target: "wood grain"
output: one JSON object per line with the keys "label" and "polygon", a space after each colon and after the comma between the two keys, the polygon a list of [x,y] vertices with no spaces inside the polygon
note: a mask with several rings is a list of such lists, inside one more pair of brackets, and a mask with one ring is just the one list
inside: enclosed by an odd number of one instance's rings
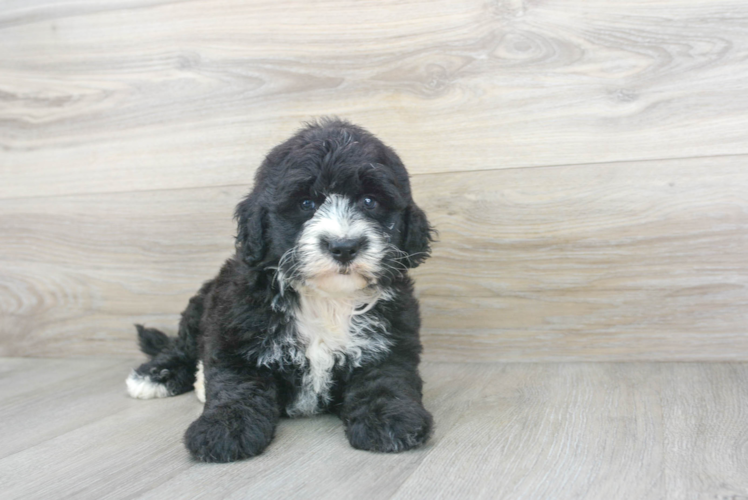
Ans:
{"label": "wood grain", "polygon": [[748,365],[735,363],[553,363],[477,364],[427,363],[423,366],[425,403],[437,419],[436,434],[425,448],[402,454],[375,454],[352,449],[346,442],[340,420],[327,416],[281,421],[274,441],[261,457],[232,464],[204,464],[192,462],[180,441],[184,429],[201,411],[193,394],[159,400],[142,401],[126,398],[123,382],[128,370],[125,361],[136,364],[137,360],[111,360],[108,367],[102,357],[97,360],[0,360],[0,373],[8,373],[6,362],[13,365],[7,381],[22,387],[30,374],[56,372],[62,380],[49,379],[48,393],[60,395],[49,399],[33,386],[3,407],[5,432],[0,435],[2,447],[11,438],[15,452],[0,457],[0,489],[7,500],[74,497],[83,499],[164,498],[304,498],[510,499],[523,498],[588,499],[680,499],[741,498],[748,495],[748,451],[745,428],[745,403],[748,397]]}
{"label": "wood grain", "polygon": [[511,360],[607,359],[611,360],[744,359],[748,356],[748,212],[746,156],[682,161],[647,162],[451,174],[416,179],[417,193],[442,235],[433,259],[415,273],[424,304],[425,334],[430,359],[470,361],[498,359]]}
{"label": "wood grain", "polygon": [[443,439],[439,440],[417,470],[398,490],[395,499],[430,498],[500,499],[517,498],[661,499],[666,497],[662,471],[666,445],[662,439],[664,424],[659,397],[661,390],[657,383],[660,366],[632,364],[544,364],[522,365],[517,364],[481,371],[485,376],[473,382],[482,385],[479,395]]}
{"label": "wood grain", "polygon": [[748,5],[741,0],[651,2],[642,0],[541,2],[468,0],[356,2],[338,0],[273,2],[146,0],[56,2],[16,0],[0,6],[0,198],[246,184],[267,150],[293,132],[302,120],[325,114],[339,114],[371,128],[400,152],[413,173],[425,173],[748,153],[748,64]]}
{"label": "wood grain", "polygon": [[369,127],[400,152],[414,176],[415,195],[442,233],[432,260],[415,273],[422,302],[427,359],[449,361],[542,360],[748,360],[748,209],[746,205],[748,146],[748,7],[743,1],[573,1],[566,2],[417,0],[355,3],[339,0],[270,2],[145,0],[54,2],[47,0],[14,0],[0,5],[0,354],[30,356],[135,355],[131,323],[146,323],[172,332],[186,300],[231,252],[231,214],[265,152],[311,116],[336,113]]}
{"label": "wood grain", "polygon": [[716,498],[740,499],[748,497],[748,492],[744,474],[748,467],[748,431],[746,424],[748,417],[748,375],[743,365],[733,364],[688,365],[674,364],[662,371],[662,403],[665,426],[665,441],[674,453],[668,454],[665,465],[664,476],[670,498],[701,500]]}
{"label": "wood grain", "polygon": [[[20,376],[24,372],[16,371],[7,377],[15,383],[14,389],[23,387],[24,391],[11,397],[3,395],[0,419],[7,423],[7,428],[0,441],[0,457],[4,457],[45,442],[89,424],[111,416],[129,407],[129,402],[123,396],[122,373],[128,374],[133,362],[120,359],[87,358],[76,360],[70,360],[62,366],[49,367],[45,362],[33,359],[34,370],[28,373],[29,382]],[[36,382],[40,375],[46,375],[46,383],[38,386]],[[97,389],[92,391],[91,382],[93,377]]]}
{"label": "wood grain", "polygon": [[[748,360],[748,197],[747,156],[423,175],[414,177],[415,196],[441,233],[432,259],[415,272],[424,320],[423,334],[427,359],[447,361],[550,360]],[[232,249],[232,207],[250,187],[228,187],[0,200],[0,332],[0,348],[5,355],[48,356],[99,354],[133,356],[137,351],[132,324],[144,322],[173,332],[185,303],[203,281],[212,278]]]}
{"label": "wood grain", "polygon": [[215,276],[222,262],[233,253],[233,207],[249,188],[216,188],[14,200],[7,200],[5,215],[0,215],[0,231],[4,236],[0,243],[0,308],[0,342],[3,352],[14,355],[46,356],[100,354],[135,355],[133,323],[145,323],[173,331],[188,298],[196,292],[202,282]]}

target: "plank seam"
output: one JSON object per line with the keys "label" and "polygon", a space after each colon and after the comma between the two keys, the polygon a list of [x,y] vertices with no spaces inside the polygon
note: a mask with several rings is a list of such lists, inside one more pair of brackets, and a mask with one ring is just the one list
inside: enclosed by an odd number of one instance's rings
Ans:
{"label": "plank seam", "polygon": [[[748,157],[748,153],[740,153],[738,154],[712,155],[702,156],[674,157],[617,160],[602,162],[591,162],[564,164],[554,164],[497,168],[462,170],[454,170],[425,173],[415,173],[410,175],[411,178],[452,174],[463,174],[506,171],[528,169],[545,169],[588,166],[597,165],[613,165],[631,163],[639,163],[694,160],[724,158],[735,158]],[[210,188],[215,189],[246,186],[248,190],[254,183],[244,183],[222,184],[168,188],[140,189],[117,191],[99,191],[41,195],[0,197],[0,202],[16,200],[45,199],[107,195],[115,195],[133,193],[184,191]]]}

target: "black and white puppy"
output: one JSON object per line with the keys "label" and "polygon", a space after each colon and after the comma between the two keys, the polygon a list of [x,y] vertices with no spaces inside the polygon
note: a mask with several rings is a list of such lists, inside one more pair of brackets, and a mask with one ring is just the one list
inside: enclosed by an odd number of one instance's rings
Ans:
{"label": "black and white puppy", "polygon": [[423,262],[429,256],[432,230],[422,210],[413,202],[407,171],[396,153],[367,131],[342,120],[328,119],[308,126],[271,151],[256,174],[253,191],[237,206],[238,231],[235,255],[224,264],[217,277],[205,283],[183,312],[177,338],[170,338],[158,330],[137,326],[141,350],[152,358],[134,371],[127,380],[128,393],[135,398],[168,397],[194,389],[205,404],[203,414],[187,429],[184,442],[194,457],[202,461],[226,462],[258,455],[269,445],[280,417],[335,412],[343,420],[349,441],[354,448],[386,452],[404,451],[421,445],[430,437],[433,419],[422,403],[422,382],[418,370],[421,350],[419,309],[407,271]]}

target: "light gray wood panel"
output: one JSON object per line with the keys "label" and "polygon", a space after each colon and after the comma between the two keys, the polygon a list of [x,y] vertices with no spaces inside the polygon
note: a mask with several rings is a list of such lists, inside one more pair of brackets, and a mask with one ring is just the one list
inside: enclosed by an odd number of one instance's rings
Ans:
{"label": "light gray wood panel", "polygon": [[[0,406],[6,401],[28,401],[32,393],[36,395],[41,393],[51,386],[67,382],[71,378],[78,378],[99,369],[107,369],[122,364],[122,359],[102,359],[95,357],[90,356],[83,358],[72,359],[43,358],[0,358]],[[0,446],[0,454],[4,450]]]}
{"label": "light gray wood panel", "polygon": [[47,441],[123,410],[132,404],[125,397],[124,375],[128,374],[132,363],[121,359],[108,361],[83,359],[68,361],[66,377],[59,377],[54,369],[50,370],[41,363],[37,370],[48,377],[46,385],[32,388],[36,381],[33,377],[28,385],[24,378],[17,375],[13,377],[17,385],[28,389],[12,397],[3,397],[0,409],[0,418],[4,423],[4,431],[0,439],[0,457],[11,455],[37,444]]}
{"label": "light gray wood panel", "polygon": [[[517,360],[748,359],[748,216],[746,156],[427,175],[414,177],[416,197],[441,233],[432,259],[415,272],[424,321],[423,333],[427,359],[473,361]],[[212,278],[225,258],[232,253],[233,207],[249,186],[7,200],[0,201],[0,307],[0,347],[5,354],[45,356],[100,354],[130,356],[136,354],[133,323],[144,322],[173,332],[185,303],[203,281]]]}
{"label": "light gray wood panel", "polygon": [[635,364],[550,364],[524,365],[514,364],[502,369],[486,369],[481,392],[451,431],[437,443],[418,469],[398,490],[395,499],[430,498],[499,499],[503,498],[606,499],[664,499],[663,461],[664,454],[662,409],[660,405],[659,366]]}
{"label": "light gray wood panel", "polygon": [[[282,421],[272,444],[261,457],[232,464],[204,464],[192,462],[180,441],[185,428],[199,413],[201,407],[192,394],[160,400],[131,400],[105,380],[126,377],[126,367],[115,363],[105,367],[67,359],[71,377],[88,373],[78,393],[69,395],[68,407],[87,404],[95,419],[82,421],[65,432],[39,440],[49,421],[27,420],[31,413],[20,411],[2,422],[27,443],[18,452],[0,459],[0,490],[7,499],[65,498],[98,499],[143,498],[340,498],[470,499],[474,498],[641,499],[739,498],[748,495],[748,450],[744,426],[748,365],[707,363],[561,363],[469,364],[427,363],[421,368],[425,379],[424,401],[437,420],[436,434],[425,448],[402,454],[374,454],[349,448],[339,419],[327,416]],[[57,412],[61,401],[53,399],[34,410],[51,417]],[[43,372],[48,360],[27,360]],[[24,374],[20,369],[12,376],[17,384],[24,385]],[[108,411],[115,398],[122,398],[119,411]],[[50,387],[64,387],[67,383],[50,380]]]}
{"label": "light gray wood panel", "polygon": [[[180,440],[186,428],[200,413],[200,403],[193,397],[187,397],[148,401],[147,406],[143,401],[127,400],[123,390],[117,394],[129,408],[100,416],[94,421],[0,460],[0,487],[5,498],[127,498],[140,491],[151,476],[158,476],[162,480],[192,465]],[[101,413],[107,409],[99,407]]]}
{"label": "light gray wood panel", "polygon": [[236,228],[232,219],[234,206],[248,190],[248,186],[227,188],[214,188],[15,200],[6,200],[4,215],[0,215],[0,308],[0,346],[4,354],[46,356],[100,354],[127,356],[136,354],[134,323],[145,323],[174,332],[180,313],[202,282],[214,277],[223,261],[233,253],[233,238]]}
{"label": "light gray wood panel", "polygon": [[745,156],[662,162],[645,162],[449,174],[414,179],[420,202],[442,234],[433,259],[415,273],[422,298],[426,340],[430,359],[467,361],[497,359],[517,360],[528,359],[746,359],[748,352],[748,173]]}
{"label": "light gray wood panel", "polygon": [[748,494],[748,485],[745,472],[748,468],[748,373],[743,364],[682,365],[676,364],[663,371],[662,403],[666,430],[665,439],[668,449],[664,473],[669,498],[689,500],[702,500],[716,498],[745,498]]}
{"label": "light gray wood panel", "polygon": [[748,6],[741,0],[648,2],[643,0],[542,2],[426,1],[349,2],[335,0],[282,2],[127,0],[104,4],[89,0],[73,3],[16,0],[2,3],[0,18],[0,197],[153,189],[246,183],[268,149],[291,134],[302,120],[324,114],[342,115],[371,128],[400,152],[413,173],[748,153],[748,102],[744,81],[748,80]]}

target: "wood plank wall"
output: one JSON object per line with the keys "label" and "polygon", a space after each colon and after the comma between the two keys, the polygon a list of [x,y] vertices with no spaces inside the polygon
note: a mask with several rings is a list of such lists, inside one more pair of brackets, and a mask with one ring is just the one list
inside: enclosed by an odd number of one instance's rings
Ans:
{"label": "wood plank wall", "polygon": [[442,234],[432,259],[415,273],[423,308],[427,360],[748,360],[748,4],[743,0],[504,1],[442,0],[349,1],[138,0],[57,2],[46,0],[0,1],[0,356],[135,355],[133,323],[142,322],[172,331],[188,298],[232,251],[232,207],[250,187],[253,172],[266,152],[310,118],[332,113],[368,127],[398,151],[413,174],[415,196]]}

